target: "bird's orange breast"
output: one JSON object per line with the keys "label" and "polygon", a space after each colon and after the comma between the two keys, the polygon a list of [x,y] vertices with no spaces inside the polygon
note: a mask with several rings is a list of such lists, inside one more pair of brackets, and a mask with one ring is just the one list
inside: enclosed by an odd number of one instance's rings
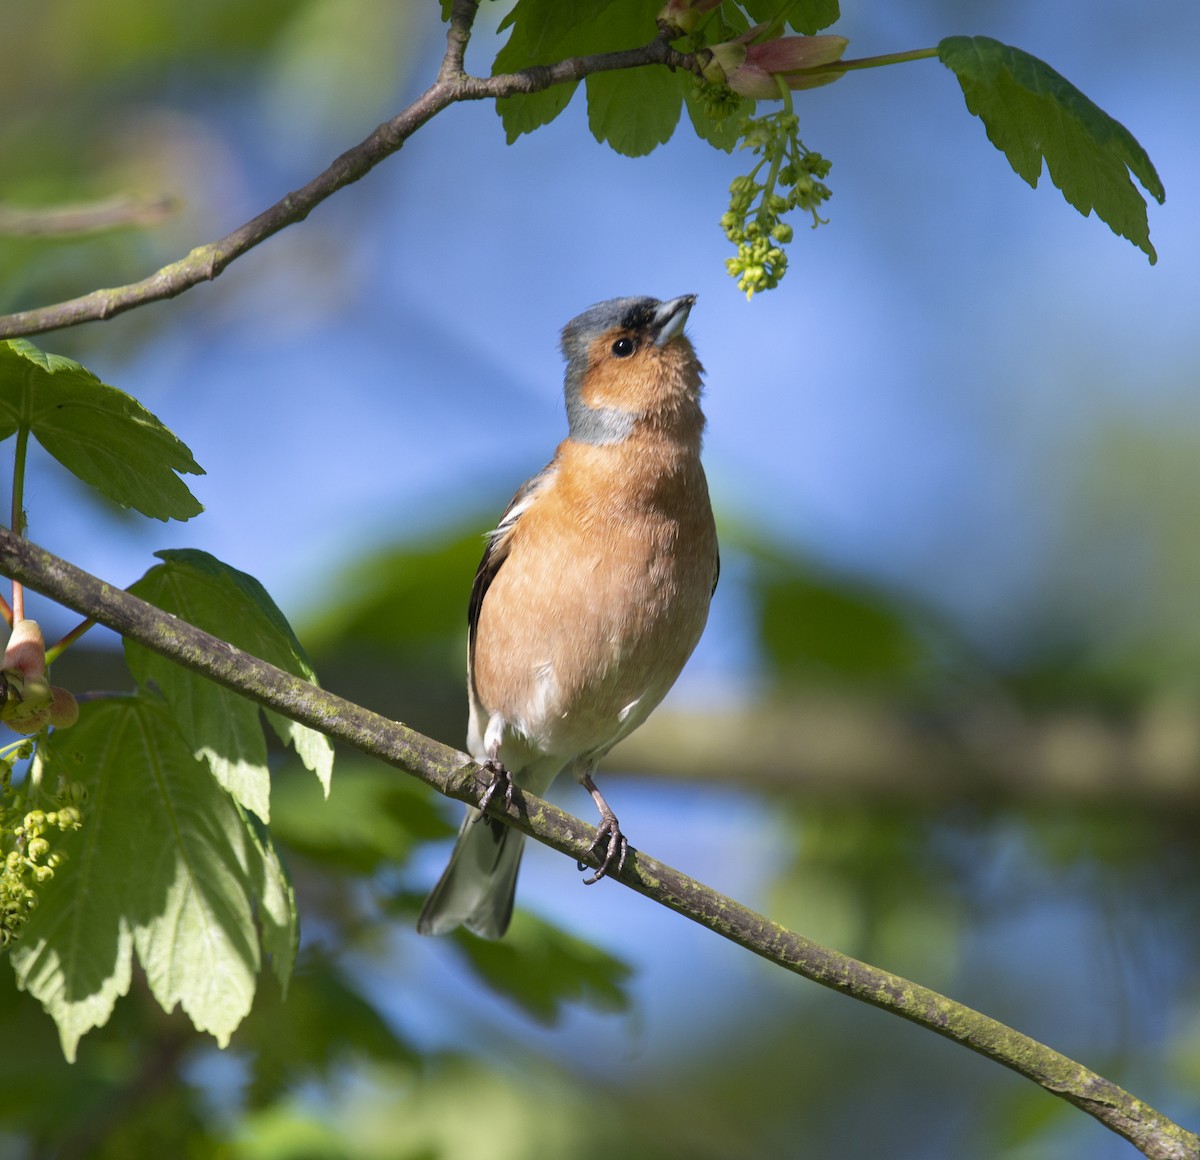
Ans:
{"label": "bird's orange breast", "polygon": [[511,727],[526,735],[543,752],[573,756],[604,751],[643,720],[674,682],[703,631],[716,570],[717,542],[706,482],[698,455],[699,429],[683,438],[669,438],[646,423],[620,444],[596,446],[567,441],[559,447],[554,478],[514,526],[506,558],[488,590],[480,612],[474,674],[476,695],[487,715],[499,713]]}

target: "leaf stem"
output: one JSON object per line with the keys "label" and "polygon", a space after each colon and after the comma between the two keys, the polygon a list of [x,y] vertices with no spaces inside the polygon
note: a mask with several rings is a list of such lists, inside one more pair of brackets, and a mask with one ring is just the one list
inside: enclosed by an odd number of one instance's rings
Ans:
{"label": "leaf stem", "polygon": [[[22,413],[17,429],[14,459],[12,494],[11,527],[14,534],[18,536],[24,536],[25,521],[23,492],[30,426],[27,415]],[[15,624],[24,619],[24,594],[23,585],[14,579],[12,585],[11,623]]]}
{"label": "leaf stem", "polygon": [[79,639],[97,623],[94,619],[89,618],[82,621],[66,634],[57,642],[45,651],[47,665],[51,664],[68,648]]}
{"label": "leaf stem", "polygon": [[[763,221],[773,216],[769,208],[771,198],[774,194],[785,150],[778,147],[777,138],[770,162],[770,166],[761,197],[757,219]],[[775,78],[784,107],[782,111],[784,116],[793,116],[793,106],[789,88],[783,77],[777,75]]]}
{"label": "leaf stem", "polygon": [[931,47],[854,59],[838,61],[789,72],[788,76],[810,76],[833,75],[840,76],[846,72],[883,67],[896,64],[938,57],[938,47]]}
{"label": "leaf stem", "polygon": [[43,748],[34,741],[32,757],[27,774],[26,787],[27,799],[31,805],[40,797],[43,784],[44,764]]}

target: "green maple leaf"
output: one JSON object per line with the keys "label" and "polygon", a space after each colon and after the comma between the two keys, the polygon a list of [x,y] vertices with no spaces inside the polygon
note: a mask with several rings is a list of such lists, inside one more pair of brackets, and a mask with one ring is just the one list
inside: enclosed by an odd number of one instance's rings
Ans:
{"label": "green maple leaf", "polygon": [[103,382],[76,361],[42,351],[23,339],[0,341],[0,440],[26,427],[39,443],[68,470],[122,507],[132,507],[153,518],[186,520],[204,510],[178,474],[204,474],[186,446],[136,399]]}
{"label": "green maple leaf", "polygon": [[[297,943],[295,908],[290,883],[267,834],[254,825],[189,750],[161,699],[141,694],[86,704],[74,729],[51,733],[49,769],[65,773],[88,790],[81,830],[61,837],[67,859],[41,891],[38,905],[11,956],[19,987],[32,992],[58,1024],[64,1055],[73,1060],[81,1036],[108,1021],[115,1003],[130,987],[135,952],[157,1002],[168,1012],[179,1004],[199,1031],[209,1032],[223,1045],[250,1009],[263,949],[272,955],[277,976],[287,982]],[[255,925],[254,903],[257,898],[261,937]]]}
{"label": "green maple leaf", "polygon": [[[257,580],[200,551],[184,549],[157,552],[161,561],[130,589],[132,593],[257,657],[305,679],[315,681],[315,673],[282,613]],[[246,808],[269,821],[270,776],[258,705],[126,639],[126,661],[141,685],[155,685],[172,707],[178,727],[197,757],[205,759],[219,782]],[[333,749],[325,736],[271,712],[265,714],[282,740],[290,742],[306,766],[315,772],[328,793]]]}
{"label": "green maple leaf", "polygon": [[969,110],[982,119],[989,139],[1005,154],[1014,170],[1035,188],[1044,162],[1054,184],[1080,213],[1087,216],[1093,211],[1116,232],[1144,251],[1153,264],[1157,256],[1150,242],[1145,200],[1131,180],[1131,173],[1160,204],[1165,198],[1164,188],[1149,158],[1133,135],[1042,60],[990,38],[957,36],[944,39],[938,46],[939,59],[957,75]]}

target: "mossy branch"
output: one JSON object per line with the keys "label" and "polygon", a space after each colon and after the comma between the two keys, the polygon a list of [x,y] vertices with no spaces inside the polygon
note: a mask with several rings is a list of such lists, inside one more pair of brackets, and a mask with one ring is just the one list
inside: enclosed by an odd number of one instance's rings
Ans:
{"label": "mossy branch", "polygon": [[[1200,1139],[1099,1074],[991,1018],[927,988],[820,945],[776,923],[640,851],[631,850],[623,871],[612,876],[629,888],[794,973],[909,1020],[1012,1069],[1089,1114],[1156,1160],[1183,1160],[1200,1157]],[[393,765],[454,799],[477,805],[491,780],[467,755],[280,670],[79,569],[6,529],[0,529],[0,573],[228,688],[359,751]],[[551,848],[594,867],[594,828],[543,800],[517,790],[509,810],[494,800],[489,812]]]}

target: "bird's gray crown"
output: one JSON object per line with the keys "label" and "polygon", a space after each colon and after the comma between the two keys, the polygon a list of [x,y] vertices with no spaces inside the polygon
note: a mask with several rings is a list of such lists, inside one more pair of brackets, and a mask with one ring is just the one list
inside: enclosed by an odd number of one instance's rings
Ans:
{"label": "bird's gray crown", "polygon": [[587,406],[582,397],[582,387],[590,346],[597,337],[615,328],[644,336],[657,343],[665,342],[681,333],[695,295],[686,295],[664,302],[651,297],[626,297],[611,299],[592,306],[570,321],[562,332],[562,350],[567,362],[565,378],[565,395],[570,437],[578,441],[599,444],[618,442],[630,435],[638,415],[616,408]]}

